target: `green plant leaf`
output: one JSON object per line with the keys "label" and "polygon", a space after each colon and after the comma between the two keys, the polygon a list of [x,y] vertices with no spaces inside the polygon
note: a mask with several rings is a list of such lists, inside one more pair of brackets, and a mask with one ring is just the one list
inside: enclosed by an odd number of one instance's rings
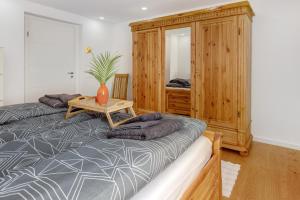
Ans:
{"label": "green plant leaf", "polygon": [[117,71],[119,67],[116,66],[121,57],[121,55],[115,54],[117,55],[113,55],[108,52],[105,52],[98,55],[96,55],[92,54],[92,59],[90,62],[90,69],[87,71],[85,72],[87,73],[94,77],[99,83],[105,82],[106,83],[110,78],[114,76],[114,75]]}

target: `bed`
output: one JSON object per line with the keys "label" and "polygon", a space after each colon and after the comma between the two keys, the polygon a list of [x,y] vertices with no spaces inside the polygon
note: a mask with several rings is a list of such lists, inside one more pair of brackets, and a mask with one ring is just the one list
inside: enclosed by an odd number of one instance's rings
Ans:
{"label": "bed", "polygon": [[[168,199],[220,199],[220,136],[211,132],[207,132],[205,123],[191,118],[181,117],[185,124],[183,128],[168,136],[149,141],[141,141],[114,139],[107,139],[105,133],[110,129],[104,117],[91,114],[83,113],[68,120],[63,120],[66,109],[54,109],[39,103],[0,107],[0,114],[0,159],[0,199],[132,199],[140,199],[150,193],[156,194],[159,199],[164,198],[158,195],[168,196]],[[170,182],[166,181],[175,171],[184,174],[188,167],[198,157],[199,161],[185,178],[182,185],[178,184],[175,192],[161,193],[154,186],[158,182],[165,185],[165,190],[170,190],[170,185],[173,181],[180,182],[180,176],[171,176],[175,179]],[[122,116],[115,114],[113,118],[118,121]],[[201,153],[201,148],[205,149],[207,153]],[[176,116],[163,116],[168,119]],[[185,162],[185,167],[181,164]]]}

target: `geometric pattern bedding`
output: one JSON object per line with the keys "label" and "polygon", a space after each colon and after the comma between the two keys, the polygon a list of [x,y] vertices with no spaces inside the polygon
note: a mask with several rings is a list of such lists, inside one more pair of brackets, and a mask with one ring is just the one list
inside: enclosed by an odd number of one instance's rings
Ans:
{"label": "geometric pattern bedding", "polygon": [[53,108],[41,103],[28,103],[24,104],[20,104],[7,106],[0,107],[0,124],[8,123],[10,122],[28,118],[33,117],[58,113],[66,110],[66,108],[58,108],[60,109]]}
{"label": "geometric pattern bedding", "polygon": [[[55,155],[63,150],[63,147],[59,147],[66,138],[59,139],[47,140],[44,135],[52,131],[64,131],[64,127],[88,120],[93,118],[91,115],[85,114],[78,115],[68,120],[64,120],[65,112],[66,109],[55,109],[40,103],[31,103],[27,104],[21,104],[13,106],[7,106],[0,108],[0,113],[2,113],[0,120],[6,124],[0,126],[0,177],[7,175],[10,171],[15,171],[21,168],[32,165],[33,166],[42,158],[50,157]],[[23,119],[18,121],[12,120],[13,118],[7,116]]]}
{"label": "geometric pattern bedding", "polygon": [[[42,159],[48,158],[54,156],[63,151],[69,148],[73,147],[77,147],[90,140],[85,136],[89,136],[89,132],[93,132],[92,127],[89,126],[91,122],[84,120],[92,119],[85,114],[82,115],[78,115],[71,119],[73,123],[72,122],[72,126],[68,126],[61,128],[57,128],[62,126],[56,126],[56,129],[50,129],[42,131],[39,128],[38,131],[30,132],[30,134],[22,134],[22,136],[26,135],[26,137],[19,137],[15,140],[10,141],[0,145],[0,177],[28,166],[34,166]],[[69,120],[64,125],[70,124]],[[59,117],[62,121],[64,119]],[[88,130],[85,132],[82,130]]]}
{"label": "geometric pattern bedding", "polygon": [[89,114],[84,114],[78,115],[68,120],[64,120],[65,113],[56,113],[58,114],[47,115],[36,117],[25,119],[18,121],[11,122],[11,123],[0,126],[0,144],[2,144],[10,141],[24,139],[28,138],[36,134],[49,130],[53,130],[65,127],[66,126],[83,121],[93,118]]}
{"label": "geometric pattern bedding", "polygon": [[[9,174],[0,178],[0,199],[6,199],[10,200],[21,199],[82,199],[86,200],[91,199],[99,200],[104,199],[121,200],[130,198],[149,182],[159,173],[182,154],[201,134],[205,130],[206,126],[203,122],[188,118],[180,117],[184,122],[184,127],[170,135],[165,137],[147,141],[126,140],[118,139],[106,139],[106,133],[109,128],[106,121],[100,118],[94,118],[90,117],[83,120],[78,120],[65,126],[57,126],[53,129],[37,131],[24,137],[4,143],[0,148],[0,152],[6,152],[9,158],[9,153],[14,154],[16,159],[15,165],[6,170],[4,174]],[[7,166],[0,158],[0,167]],[[173,116],[164,116],[164,118],[176,118]]]}

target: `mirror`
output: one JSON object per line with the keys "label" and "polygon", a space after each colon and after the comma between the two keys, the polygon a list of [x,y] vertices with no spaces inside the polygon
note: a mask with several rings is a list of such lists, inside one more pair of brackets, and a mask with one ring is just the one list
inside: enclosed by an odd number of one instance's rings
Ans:
{"label": "mirror", "polygon": [[166,49],[165,56],[166,54],[165,61],[165,72],[166,78],[165,76],[166,83],[165,83],[167,87],[190,88],[191,70],[191,27],[183,28],[168,30],[166,30],[165,37],[165,43],[166,41],[165,48]]}

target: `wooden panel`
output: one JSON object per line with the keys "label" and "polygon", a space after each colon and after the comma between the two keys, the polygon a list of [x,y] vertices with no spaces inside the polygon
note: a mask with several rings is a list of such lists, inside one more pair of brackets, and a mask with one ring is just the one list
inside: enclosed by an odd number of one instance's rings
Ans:
{"label": "wooden panel", "polygon": [[226,18],[201,22],[197,22],[196,29],[196,92],[196,116],[201,119],[206,120],[209,124],[233,129],[237,128],[237,80],[238,76],[237,71],[237,59],[238,55],[237,50],[237,34],[238,30],[237,25],[237,17],[228,17]]}
{"label": "wooden panel", "polygon": [[238,16],[238,26],[239,30],[238,39],[238,50],[239,54],[238,65],[239,66],[238,71],[239,76],[238,79],[238,111],[240,114],[238,120],[238,127],[241,138],[238,142],[242,145],[244,145],[250,136],[251,118],[251,66],[252,32],[252,23],[250,19],[246,16]]}
{"label": "wooden panel", "polygon": [[221,127],[213,127],[209,126],[208,129],[208,130],[221,132],[223,134],[222,141],[224,143],[234,145],[238,145],[238,134],[236,130],[227,130]]}
{"label": "wooden panel", "polygon": [[112,98],[116,99],[120,99],[125,100],[127,99],[127,94],[128,82],[129,74],[115,74],[113,90]]}
{"label": "wooden panel", "polygon": [[166,88],[166,112],[175,114],[186,115],[190,115],[191,107],[191,94],[189,89],[171,88]]}
{"label": "wooden panel", "polygon": [[196,23],[192,23],[191,30],[192,31],[191,34],[191,114],[190,112],[191,117],[196,118],[196,81]]}
{"label": "wooden panel", "polygon": [[161,94],[160,96],[161,88],[161,33],[160,29],[153,29],[153,30],[137,32],[133,34],[133,66],[133,92],[135,109],[136,109],[138,113],[140,109],[147,112],[157,111],[161,111]]}

